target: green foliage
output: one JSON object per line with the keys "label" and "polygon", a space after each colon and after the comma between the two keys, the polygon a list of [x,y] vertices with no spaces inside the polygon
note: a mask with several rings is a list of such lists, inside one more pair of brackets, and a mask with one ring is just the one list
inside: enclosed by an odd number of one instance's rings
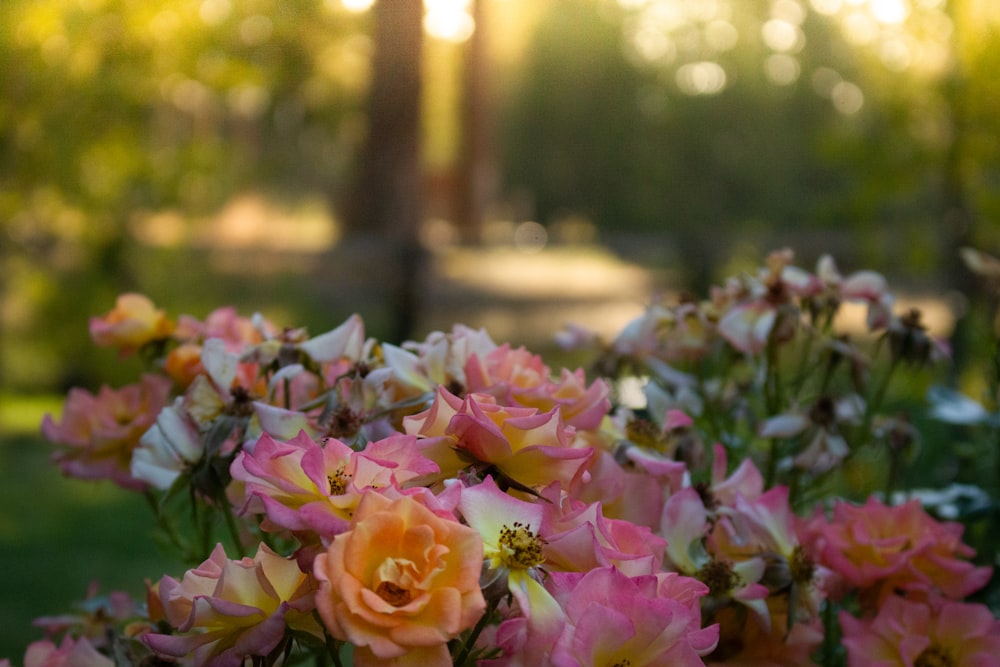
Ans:
{"label": "green foliage", "polygon": [[[0,5],[0,61],[5,63],[0,92],[0,288],[4,318],[3,361],[5,382],[26,386],[52,386],[58,364],[53,355],[77,357],[79,332],[58,327],[60,321],[84,322],[87,313],[99,312],[113,295],[142,285],[132,233],[136,221],[150,211],[175,210],[188,217],[214,212],[236,192],[265,185],[290,197],[303,192],[334,194],[357,144],[356,120],[365,76],[366,40],[361,19],[320,0],[256,0],[252,2],[93,0],[87,2],[12,0]],[[41,329],[48,329],[47,343],[37,338]]]}

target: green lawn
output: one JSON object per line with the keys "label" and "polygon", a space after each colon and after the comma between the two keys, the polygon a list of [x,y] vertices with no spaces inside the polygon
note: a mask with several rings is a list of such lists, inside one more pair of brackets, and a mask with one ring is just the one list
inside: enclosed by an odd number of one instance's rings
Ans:
{"label": "green lawn", "polygon": [[166,572],[179,576],[184,569],[158,550],[152,539],[150,513],[142,497],[102,482],[88,482],[65,478],[49,460],[52,449],[38,434],[37,426],[46,410],[59,413],[61,399],[29,400],[6,397],[0,400],[0,658],[9,657],[15,667],[23,664],[24,649],[30,642],[44,637],[42,631],[31,624],[39,616],[71,612],[75,603],[85,597],[90,582],[98,582],[102,593],[123,589],[135,596],[144,596],[144,578],[155,580]]}

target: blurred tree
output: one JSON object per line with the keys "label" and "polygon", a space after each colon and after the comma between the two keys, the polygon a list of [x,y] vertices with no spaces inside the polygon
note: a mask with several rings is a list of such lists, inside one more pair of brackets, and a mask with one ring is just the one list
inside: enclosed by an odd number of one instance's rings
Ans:
{"label": "blurred tree", "polygon": [[455,221],[461,240],[468,243],[481,241],[482,228],[489,204],[496,196],[496,165],[494,161],[493,140],[492,68],[489,39],[490,26],[486,0],[472,0],[472,18],[476,27],[467,41],[463,52],[462,93],[459,118],[461,137],[457,167]]}
{"label": "blurred tree", "polygon": [[367,109],[368,128],[349,226],[351,234],[374,235],[386,241],[388,258],[372,263],[372,280],[390,285],[392,302],[392,339],[402,341],[413,335],[418,309],[419,279],[425,260],[419,234],[423,211],[420,154],[421,58],[423,34],[423,0],[377,0],[374,5],[374,48],[371,83]]}
{"label": "blurred tree", "polygon": [[[2,294],[4,379],[33,383],[60,372],[68,383],[91,362],[79,330],[59,326],[64,321],[86,322],[86,315],[106,308],[116,292],[136,286],[128,229],[147,212],[174,209],[191,218],[215,212],[230,195],[254,187],[290,194],[338,188],[354,151],[356,122],[367,77],[368,42],[361,21],[336,5],[315,0],[257,0],[241,4],[223,0],[57,0],[41,3],[25,0],[0,2],[0,60],[5,64],[0,83],[0,227],[4,283]],[[31,332],[47,329],[53,338],[42,342]]]}
{"label": "blurred tree", "polygon": [[[951,198],[957,194],[955,176],[988,180],[996,126],[995,94],[971,94],[995,86],[985,68],[996,61],[995,10],[980,0],[910,3],[890,1],[788,0],[694,3],[677,0],[592,0],[578,3],[552,2],[538,26],[504,125],[504,171],[510,189],[531,191],[541,221],[551,221],[569,212],[587,215],[608,232],[665,232],[677,241],[683,257],[698,257],[703,269],[690,277],[703,284],[729,241],[783,237],[809,244],[804,234],[830,230],[802,254],[831,250],[850,263],[862,261],[913,277],[932,276],[947,252],[938,242],[947,171],[952,171]],[[995,200],[996,185],[985,182],[969,195],[978,209]],[[966,115],[965,138],[953,143],[952,110]],[[964,76],[945,85],[951,48]],[[958,170],[947,167],[956,150],[965,155]]]}

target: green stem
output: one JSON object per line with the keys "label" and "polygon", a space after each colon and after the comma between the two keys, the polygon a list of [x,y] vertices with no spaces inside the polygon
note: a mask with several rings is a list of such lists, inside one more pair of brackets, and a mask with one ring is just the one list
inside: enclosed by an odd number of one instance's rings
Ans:
{"label": "green stem", "polygon": [[153,494],[151,490],[147,489],[143,494],[149,504],[158,525],[167,536],[170,542],[182,555],[186,561],[189,559],[189,553],[190,547],[187,545],[174,524],[165,516],[160,512],[159,503]]}
{"label": "green stem", "polygon": [[326,635],[326,644],[328,652],[331,657],[335,667],[344,667],[340,658],[340,643],[327,634]]}
{"label": "green stem", "polygon": [[834,612],[834,605],[828,600],[823,601],[822,615],[824,630],[821,657],[823,667],[835,667],[837,663],[835,659],[836,641],[834,630],[837,622]]}
{"label": "green stem", "polygon": [[885,501],[888,505],[892,502],[891,498],[895,488],[896,481],[899,476],[900,458],[902,453],[894,449],[890,446],[890,456],[889,467],[887,473],[887,478],[884,492],[885,496]]}
{"label": "green stem", "polygon": [[779,438],[771,438],[770,441],[765,479],[765,488],[771,488],[774,484],[777,473]]}
{"label": "green stem", "polygon": [[866,406],[862,430],[861,431],[861,437],[866,439],[868,438],[872,422],[875,415],[880,409],[884,401],[891,380],[899,364],[899,359],[893,359],[871,399]]}
{"label": "green stem", "polygon": [[456,666],[460,667],[464,665],[481,633],[485,628],[497,604],[495,601],[491,601],[488,605],[486,610],[481,617],[471,632],[454,662]]}
{"label": "green stem", "polygon": [[242,542],[237,524],[231,507],[228,503],[224,505],[222,510],[227,528],[234,545],[238,558],[242,558],[247,555]]}

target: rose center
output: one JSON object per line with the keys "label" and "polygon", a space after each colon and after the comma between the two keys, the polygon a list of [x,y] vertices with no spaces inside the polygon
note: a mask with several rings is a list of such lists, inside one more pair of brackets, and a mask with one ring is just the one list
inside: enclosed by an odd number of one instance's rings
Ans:
{"label": "rose center", "polygon": [[920,654],[914,662],[914,667],[954,667],[958,664],[952,657],[949,652],[936,645],[931,645]]}
{"label": "rose center", "polygon": [[709,587],[709,594],[713,596],[719,596],[727,594],[741,583],[742,579],[733,569],[729,562],[714,559],[704,564],[697,573],[696,577]]}
{"label": "rose center", "polygon": [[389,581],[383,581],[378,586],[375,591],[378,596],[394,607],[401,607],[406,605],[412,600],[412,596],[409,590],[401,587]]}
{"label": "rose center", "polygon": [[805,552],[801,545],[795,547],[791,561],[789,565],[791,576],[793,581],[798,584],[809,584],[813,579],[816,572],[816,566],[815,562],[810,555]]}
{"label": "rose center", "polygon": [[351,475],[345,473],[345,468],[342,466],[332,474],[327,476],[331,495],[343,495],[346,491]]}
{"label": "rose center", "polygon": [[501,530],[498,541],[501,561],[506,567],[516,569],[525,569],[537,566],[543,562],[542,548],[545,541],[539,537],[528,527],[516,521],[512,526],[504,525]]}

